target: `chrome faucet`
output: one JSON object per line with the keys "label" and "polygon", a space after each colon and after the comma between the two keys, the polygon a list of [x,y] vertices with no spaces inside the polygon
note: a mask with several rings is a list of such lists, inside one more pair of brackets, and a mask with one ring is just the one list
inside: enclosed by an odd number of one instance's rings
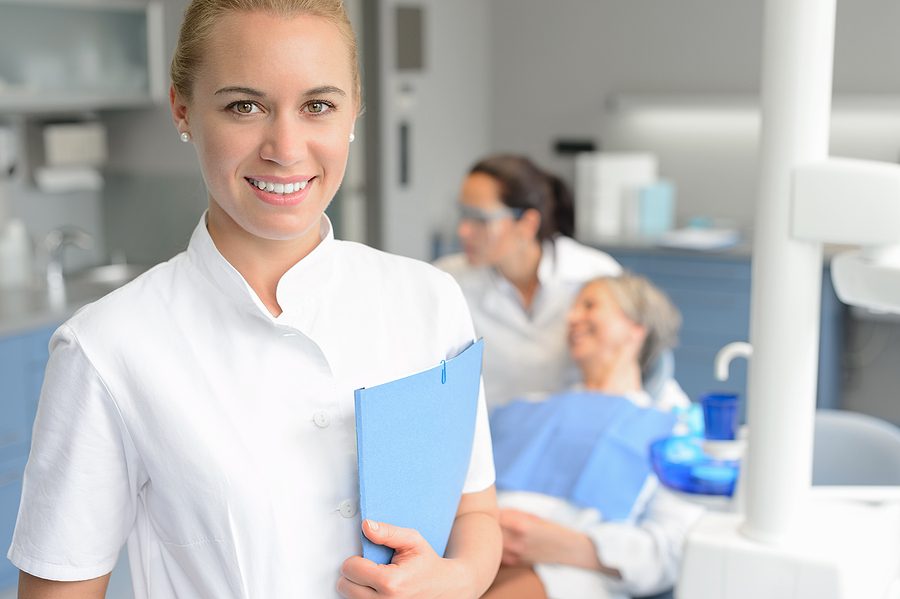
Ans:
{"label": "chrome faucet", "polygon": [[48,293],[52,299],[59,303],[65,303],[65,285],[63,275],[63,256],[65,247],[71,245],[87,251],[93,247],[93,237],[82,229],[76,227],[67,226],[51,230],[46,236],[44,242],[44,248],[46,252],[46,278]]}

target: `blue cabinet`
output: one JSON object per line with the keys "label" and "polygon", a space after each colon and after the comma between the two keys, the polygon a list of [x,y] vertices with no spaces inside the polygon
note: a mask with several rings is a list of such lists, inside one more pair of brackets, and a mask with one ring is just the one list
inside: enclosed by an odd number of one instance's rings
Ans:
{"label": "blue cabinet", "polygon": [[[749,340],[751,265],[749,256],[729,253],[713,254],[688,253],[651,248],[622,248],[605,246],[601,248],[619,261],[624,268],[647,277],[667,293],[682,313],[683,320],[679,345],[675,350],[676,378],[690,398],[695,401],[702,395],[714,390],[735,392],[746,397],[747,365],[745,360],[732,361],[728,382],[717,382],[714,377],[714,358],[721,347],[733,341]],[[829,268],[824,266],[823,279],[817,408],[836,408],[840,406],[842,372],[841,355],[845,309],[836,297],[831,281]]]}
{"label": "blue cabinet", "polygon": [[28,370],[30,358],[24,349],[27,344],[23,342],[23,337],[13,337],[0,340],[0,402],[0,463],[28,452],[28,406],[26,401],[28,386]]}
{"label": "blue cabinet", "polygon": [[17,515],[22,488],[22,478],[30,444],[32,427],[48,356],[47,344],[56,326],[22,334],[0,338],[0,557],[0,589],[17,584],[18,570],[4,557],[10,544]]}

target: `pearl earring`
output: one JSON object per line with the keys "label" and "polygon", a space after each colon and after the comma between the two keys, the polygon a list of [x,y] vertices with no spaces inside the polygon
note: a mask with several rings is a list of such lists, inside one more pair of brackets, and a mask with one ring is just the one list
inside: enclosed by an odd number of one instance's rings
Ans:
{"label": "pearl earring", "polygon": [[180,133],[180,138],[182,142],[187,143],[191,140],[191,136],[190,133],[185,131]]}
{"label": "pearl earring", "polygon": [[355,139],[355,133],[351,132],[349,135],[349,141],[352,143]]}

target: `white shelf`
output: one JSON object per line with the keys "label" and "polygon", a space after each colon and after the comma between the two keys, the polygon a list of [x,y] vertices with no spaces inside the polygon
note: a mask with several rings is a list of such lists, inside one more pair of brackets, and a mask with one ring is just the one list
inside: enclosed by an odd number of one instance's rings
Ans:
{"label": "white shelf", "polygon": [[43,115],[100,110],[134,108],[141,108],[151,106],[160,102],[146,94],[114,94],[55,92],[20,94],[5,94],[0,90],[0,114],[7,113],[26,115]]}
{"label": "white shelf", "polygon": [[[623,94],[609,94],[604,101],[604,108],[610,113],[655,110],[732,110],[750,112],[757,112],[760,107],[759,94],[720,93],[696,94]],[[866,94],[845,94],[839,93],[833,97],[833,110],[854,110],[900,112],[900,93]]]}
{"label": "white shelf", "polygon": [[719,109],[735,109],[751,111],[757,109],[759,104],[758,95],[744,94],[683,94],[662,93],[658,94],[608,94],[604,101],[604,108],[609,112],[626,112],[663,109],[684,109],[699,110],[712,108]]}

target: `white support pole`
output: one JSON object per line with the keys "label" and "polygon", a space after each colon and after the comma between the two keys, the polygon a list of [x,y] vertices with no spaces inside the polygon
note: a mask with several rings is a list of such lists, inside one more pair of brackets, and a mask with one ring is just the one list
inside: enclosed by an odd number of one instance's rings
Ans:
{"label": "white support pole", "polygon": [[763,58],[761,157],[753,258],[750,339],[755,353],[749,368],[748,401],[749,449],[745,482],[746,519],[740,531],[747,537],[766,543],[777,543],[787,537],[811,486],[812,441],[817,375],[822,261],[822,244],[794,240],[791,236],[791,179],[793,167],[828,156],[835,10],[835,0],[766,0]]}

